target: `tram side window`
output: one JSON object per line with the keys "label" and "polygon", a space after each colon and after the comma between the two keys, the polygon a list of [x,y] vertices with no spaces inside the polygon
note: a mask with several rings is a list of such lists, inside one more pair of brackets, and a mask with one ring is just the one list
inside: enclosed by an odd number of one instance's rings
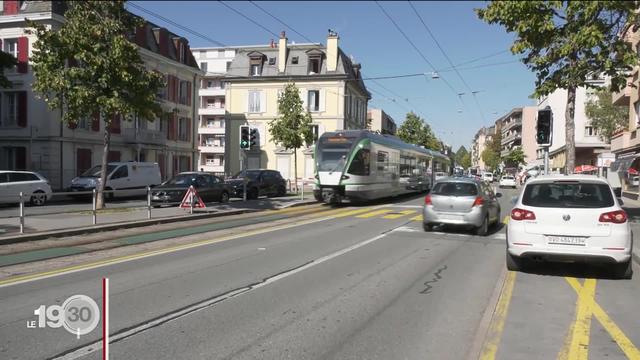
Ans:
{"label": "tram side window", "polygon": [[365,176],[370,176],[370,149],[360,149],[356,154],[353,159],[347,172],[354,175]]}
{"label": "tram side window", "polygon": [[385,170],[388,166],[388,162],[389,156],[387,152],[379,151],[377,154],[377,171],[384,172]]}

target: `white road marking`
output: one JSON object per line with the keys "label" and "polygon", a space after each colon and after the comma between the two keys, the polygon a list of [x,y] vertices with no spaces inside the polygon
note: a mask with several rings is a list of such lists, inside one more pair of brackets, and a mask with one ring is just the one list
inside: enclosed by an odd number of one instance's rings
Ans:
{"label": "white road marking", "polygon": [[384,205],[388,207],[405,208],[421,208],[424,206],[420,205],[403,205],[391,204],[387,204],[389,205]]}
{"label": "white road marking", "polygon": [[425,232],[421,229],[407,226],[401,226],[403,227],[399,227],[393,230],[393,232]]}
{"label": "white road marking", "polygon": [[[279,274],[266,279],[260,283],[234,290],[225,294],[206,300],[183,309],[166,315],[156,319],[139,325],[122,332],[114,334],[108,338],[111,343],[116,342],[164,323],[171,322],[199,311],[203,310],[220,302],[260,288],[335,258],[374,242],[385,237],[389,233],[384,233],[322,257],[307,263],[301,266]],[[98,351],[102,350],[102,339],[101,339],[76,350],[58,357],[52,358],[55,360],[68,360],[77,359]]]}
{"label": "white road marking", "polygon": [[506,234],[504,233],[497,233],[492,236],[493,240],[494,239],[506,240]]}

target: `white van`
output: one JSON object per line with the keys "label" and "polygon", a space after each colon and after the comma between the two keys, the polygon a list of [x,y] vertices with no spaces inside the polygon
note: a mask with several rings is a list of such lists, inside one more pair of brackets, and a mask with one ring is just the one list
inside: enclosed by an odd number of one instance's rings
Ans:
{"label": "white van", "polygon": [[[161,184],[161,177],[159,165],[157,163],[145,162],[112,162],[107,164],[107,177],[105,190],[117,190],[113,193],[104,194],[108,199],[117,196],[130,196],[146,194],[146,186],[154,187]],[[70,191],[90,191],[97,187],[100,181],[101,165],[96,165],[71,181]]]}
{"label": "white van", "polygon": [[490,183],[494,181],[494,178],[493,173],[489,172],[484,172],[482,176],[482,180]]}

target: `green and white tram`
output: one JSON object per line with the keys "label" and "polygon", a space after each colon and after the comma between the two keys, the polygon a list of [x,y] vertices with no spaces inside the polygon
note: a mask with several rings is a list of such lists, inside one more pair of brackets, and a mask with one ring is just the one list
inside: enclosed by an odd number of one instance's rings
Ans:
{"label": "green and white tram", "polygon": [[449,158],[437,152],[406,143],[394,136],[377,134],[366,130],[345,130],[325,133],[318,139],[315,150],[315,176],[314,195],[317,200],[329,203],[339,203],[346,199],[352,202],[364,201],[410,193],[426,191],[430,188],[432,173],[436,171],[449,172]]}

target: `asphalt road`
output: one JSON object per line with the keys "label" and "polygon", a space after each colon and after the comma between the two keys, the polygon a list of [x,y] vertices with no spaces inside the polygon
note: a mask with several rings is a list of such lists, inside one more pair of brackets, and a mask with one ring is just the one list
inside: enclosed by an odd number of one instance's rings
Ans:
{"label": "asphalt road", "polygon": [[[249,225],[228,239],[211,233],[192,236],[201,244],[147,256],[122,258],[119,263],[95,267],[75,267],[73,272],[33,278],[22,283],[0,282],[0,359],[82,358],[101,359],[101,325],[80,339],[61,328],[27,329],[27,321],[36,319],[32,312],[41,305],[60,304],[71,295],[84,294],[101,303],[101,277],[110,278],[110,309],[111,359],[465,359],[481,353],[487,359],[575,358],[586,350],[592,358],[634,358],[640,339],[640,314],[636,300],[640,295],[640,276],[627,281],[608,279],[606,270],[576,265],[541,266],[530,273],[513,273],[504,271],[504,229],[500,225],[487,237],[478,237],[457,229],[438,229],[430,233],[423,232],[419,216],[422,197],[364,206],[325,210],[320,214],[254,232]],[[508,189],[502,199],[503,213],[507,215],[514,192]]]}

